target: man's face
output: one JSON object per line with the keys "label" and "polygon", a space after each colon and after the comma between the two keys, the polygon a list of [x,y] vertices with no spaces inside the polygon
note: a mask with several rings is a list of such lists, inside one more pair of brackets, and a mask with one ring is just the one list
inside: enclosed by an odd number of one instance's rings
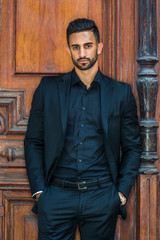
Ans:
{"label": "man's face", "polygon": [[79,69],[82,70],[87,70],[91,68],[96,63],[98,58],[98,54],[100,54],[103,46],[102,42],[98,44],[94,35],[93,32],[89,31],[82,31],[84,32],[79,32],[71,34],[69,38],[69,46],[68,51],[72,59],[73,64]]}

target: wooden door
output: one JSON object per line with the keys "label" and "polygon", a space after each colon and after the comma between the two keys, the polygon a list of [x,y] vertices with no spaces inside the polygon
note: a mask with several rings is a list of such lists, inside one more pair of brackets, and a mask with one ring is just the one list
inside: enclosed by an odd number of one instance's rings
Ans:
{"label": "wooden door", "polygon": [[[1,58],[0,87],[0,230],[0,240],[14,240],[37,239],[37,221],[36,216],[30,210],[33,203],[30,192],[26,173],[24,157],[23,141],[29,115],[32,96],[42,76],[47,75],[58,75],[71,70],[73,66],[66,50],[67,45],[66,40],[66,28],[69,22],[74,19],[80,17],[84,17],[94,19],[100,29],[101,40],[104,44],[104,49],[102,54],[99,59],[101,69],[103,73],[120,81],[126,82],[131,84],[133,92],[138,104],[138,97],[136,83],[139,70],[137,61],[138,53],[138,41],[139,37],[138,33],[139,19],[139,0],[133,0],[131,1],[125,0],[30,0],[6,0],[1,2]],[[147,176],[140,175],[138,182],[133,188],[127,205],[128,217],[125,222],[119,217],[116,231],[115,240],[120,240],[152,239],[143,237],[144,235],[141,231],[142,223],[137,220],[140,219],[146,223],[145,215],[141,214],[141,208],[147,208],[141,200],[141,189],[144,191],[149,188],[143,186],[143,181]],[[153,176],[153,188],[154,198],[157,193],[157,178]],[[154,229],[151,228],[155,236],[153,240],[158,239]],[[80,239],[78,231],[75,239]],[[153,210],[157,209],[157,205],[155,205]],[[154,226],[151,222],[149,226]],[[151,216],[151,212],[147,217]]]}

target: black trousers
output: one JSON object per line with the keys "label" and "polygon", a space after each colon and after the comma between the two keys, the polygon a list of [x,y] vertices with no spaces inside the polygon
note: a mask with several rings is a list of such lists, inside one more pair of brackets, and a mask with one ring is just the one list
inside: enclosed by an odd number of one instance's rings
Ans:
{"label": "black trousers", "polygon": [[120,199],[117,191],[115,187],[112,182],[102,183],[100,186],[89,187],[87,190],[75,190],[61,187],[53,185],[49,185],[44,191],[41,195],[38,201],[38,240],[75,240],[75,233],[77,225],[78,224],[82,240],[113,240],[115,232],[116,224],[120,206]]}

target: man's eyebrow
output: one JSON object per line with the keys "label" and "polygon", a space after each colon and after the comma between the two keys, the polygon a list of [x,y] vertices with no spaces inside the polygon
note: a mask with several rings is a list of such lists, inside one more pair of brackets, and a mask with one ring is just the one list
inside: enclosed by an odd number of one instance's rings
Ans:
{"label": "man's eyebrow", "polygon": [[83,45],[92,44],[93,44],[93,42],[88,42]]}
{"label": "man's eyebrow", "polygon": [[80,46],[77,44],[73,44],[70,46],[74,47],[75,46]]}
{"label": "man's eyebrow", "polygon": [[[84,43],[83,45],[87,45],[88,44],[92,45],[94,43],[92,42],[86,42],[88,43]],[[71,46],[73,47],[78,46],[80,45],[78,44],[72,44]]]}

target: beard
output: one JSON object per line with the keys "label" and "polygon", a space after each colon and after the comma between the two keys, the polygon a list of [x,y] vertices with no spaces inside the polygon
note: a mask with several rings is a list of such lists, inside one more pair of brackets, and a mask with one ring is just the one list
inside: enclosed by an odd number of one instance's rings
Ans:
{"label": "beard", "polygon": [[[77,59],[77,60],[74,59],[72,55],[71,56],[73,64],[80,70],[87,70],[91,68],[93,66],[95,66],[93,65],[97,62],[98,56],[97,51],[95,55],[92,59],[86,57]],[[80,66],[79,61],[82,60],[86,60],[89,62],[87,63],[82,63]]]}

